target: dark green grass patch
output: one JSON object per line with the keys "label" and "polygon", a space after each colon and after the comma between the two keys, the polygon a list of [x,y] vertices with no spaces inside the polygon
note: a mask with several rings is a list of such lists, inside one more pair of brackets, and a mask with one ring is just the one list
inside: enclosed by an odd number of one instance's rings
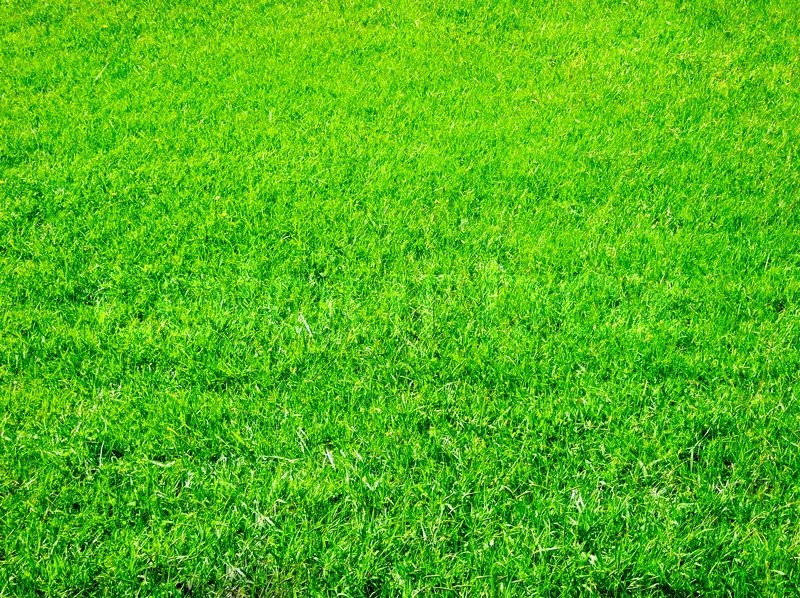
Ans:
{"label": "dark green grass patch", "polygon": [[800,589],[800,23],[797,2],[194,2],[51,2],[10,0],[0,5],[0,595],[154,595],[199,596],[347,595],[791,595]]}

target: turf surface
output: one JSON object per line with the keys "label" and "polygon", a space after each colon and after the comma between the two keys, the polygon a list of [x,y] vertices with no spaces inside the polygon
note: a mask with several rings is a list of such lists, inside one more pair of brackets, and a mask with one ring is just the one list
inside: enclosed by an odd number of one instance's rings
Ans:
{"label": "turf surface", "polygon": [[147,595],[208,596],[457,594],[464,595],[788,595],[800,589],[800,5],[795,1],[400,1],[218,2],[6,0],[0,5],[0,596]]}

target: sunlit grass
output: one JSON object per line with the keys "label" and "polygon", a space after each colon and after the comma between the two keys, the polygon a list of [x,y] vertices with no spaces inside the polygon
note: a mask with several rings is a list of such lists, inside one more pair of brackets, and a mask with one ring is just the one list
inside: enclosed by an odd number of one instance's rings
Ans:
{"label": "sunlit grass", "polygon": [[788,595],[800,588],[800,410],[796,388],[800,366],[800,22],[796,2],[201,2],[10,1],[0,4],[0,596],[173,595],[211,596],[456,594],[463,595]]}

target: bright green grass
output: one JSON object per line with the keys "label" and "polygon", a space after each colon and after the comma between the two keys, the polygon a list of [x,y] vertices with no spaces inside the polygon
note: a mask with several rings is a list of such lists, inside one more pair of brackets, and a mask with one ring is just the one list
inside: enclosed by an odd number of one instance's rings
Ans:
{"label": "bright green grass", "polygon": [[800,589],[800,9],[797,1],[459,2],[3,1],[0,5],[0,595],[264,595],[523,594],[788,595]]}

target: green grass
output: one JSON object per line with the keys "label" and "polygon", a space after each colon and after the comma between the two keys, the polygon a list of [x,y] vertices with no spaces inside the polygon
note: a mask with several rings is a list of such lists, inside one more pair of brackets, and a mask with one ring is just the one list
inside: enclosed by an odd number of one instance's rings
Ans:
{"label": "green grass", "polygon": [[149,595],[202,596],[340,595],[796,595],[800,590],[800,9],[798,1],[536,1],[116,1],[4,0],[0,6],[0,596]]}

